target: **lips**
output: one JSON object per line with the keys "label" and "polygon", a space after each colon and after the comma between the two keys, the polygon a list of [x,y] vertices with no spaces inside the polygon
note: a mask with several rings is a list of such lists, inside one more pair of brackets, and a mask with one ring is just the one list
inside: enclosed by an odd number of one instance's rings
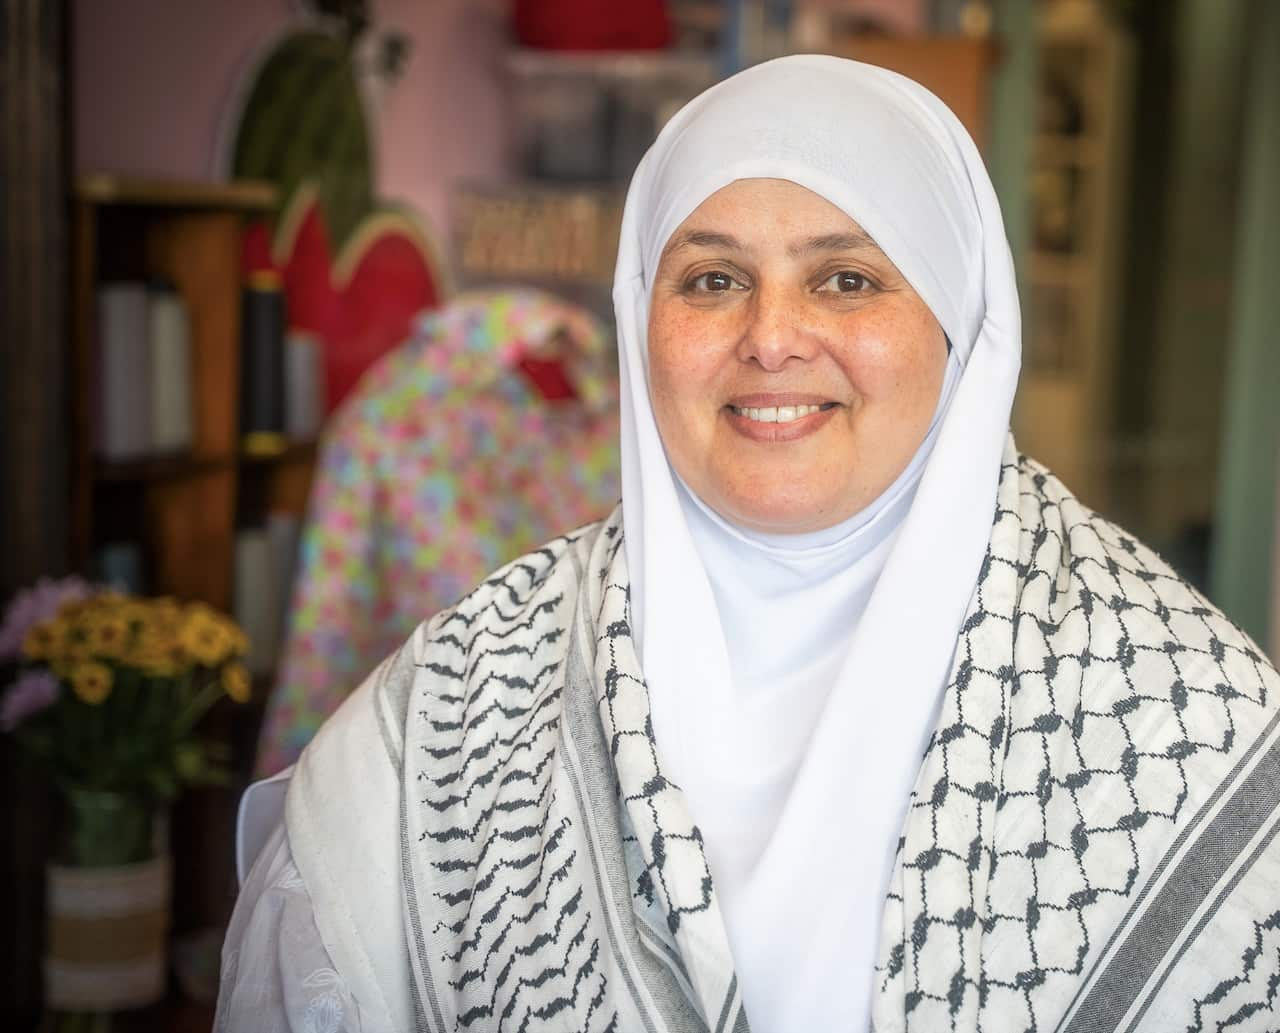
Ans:
{"label": "lips", "polygon": [[838,403],[826,396],[811,393],[789,392],[761,392],[733,396],[725,408],[733,415],[756,423],[773,424],[789,424],[837,407]]}
{"label": "lips", "polygon": [[834,407],[837,403],[829,402],[820,405],[806,404],[789,406],[746,407],[729,405],[729,409],[736,415],[756,422],[786,424]]}
{"label": "lips", "polygon": [[773,393],[737,396],[723,409],[729,424],[742,435],[754,441],[764,443],[780,443],[794,441],[814,433],[831,419],[839,407],[839,403],[823,397],[810,394],[787,394]]}

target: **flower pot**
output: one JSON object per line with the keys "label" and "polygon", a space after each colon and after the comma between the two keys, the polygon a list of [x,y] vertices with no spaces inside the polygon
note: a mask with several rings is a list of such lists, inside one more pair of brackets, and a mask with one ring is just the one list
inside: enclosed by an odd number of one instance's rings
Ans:
{"label": "flower pot", "polygon": [[156,815],[151,802],[109,791],[69,790],[65,795],[64,827],[57,860],[47,866],[46,904],[45,1002],[55,1012],[103,1013],[140,1008],[156,1003],[164,996],[166,980],[166,946],[170,915],[171,867],[168,853],[158,848]]}

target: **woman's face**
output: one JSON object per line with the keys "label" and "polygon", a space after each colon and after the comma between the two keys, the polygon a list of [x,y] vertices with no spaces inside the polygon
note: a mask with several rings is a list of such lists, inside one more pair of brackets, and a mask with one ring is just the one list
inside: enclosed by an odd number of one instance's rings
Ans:
{"label": "woman's face", "polygon": [[904,470],[926,434],[940,394],[947,356],[945,334],[929,309],[868,235],[840,209],[807,189],[782,179],[737,180],[704,200],[672,235],[663,252],[652,289],[648,334],[650,393],[659,430],[673,468],[702,501],[736,525],[764,532],[799,533],[830,527],[854,515],[876,499]]}

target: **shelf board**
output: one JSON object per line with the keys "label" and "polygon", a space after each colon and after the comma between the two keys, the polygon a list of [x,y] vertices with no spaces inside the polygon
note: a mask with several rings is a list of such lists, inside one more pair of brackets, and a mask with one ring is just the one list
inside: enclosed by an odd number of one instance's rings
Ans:
{"label": "shelf board", "polygon": [[266,181],[246,180],[207,182],[135,178],[93,172],[80,177],[75,182],[75,197],[82,202],[93,204],[161,208],[221,210],[253,212],[268,211],[276,206],[278,193],[274,185]]}
{"label": "shelf board", "polygon": [[317,440],[312,439],[299,441],[288,441],[281,450],[269,453],[262,453],[243,451],[239,460],[243,465],[260,466],[308,460],[314,459],[317,449]]}
{"label": "shelf board", "polygon": [[93,469],[94,480],[100,483],[122,483],[142,481],[173,480],[228,470],[232,465],[232,458],[227,456],[193,456],[189,454],[177,454],[142,457],[137,459],[124,461],[96,460]]}
{"label": "shelf board", "polygon": [[124,461],[95,460],[93,470],[94,481],[101,483],[125,483],[146,481],[175,480],[229,470],[238,464],[242,466],[263,467],[276,464],[314,460],[318,443],[314,440],[288,442],[281,451],[267,455],[244,453],[234,456],[196,456],[185,454],[148,456]]}

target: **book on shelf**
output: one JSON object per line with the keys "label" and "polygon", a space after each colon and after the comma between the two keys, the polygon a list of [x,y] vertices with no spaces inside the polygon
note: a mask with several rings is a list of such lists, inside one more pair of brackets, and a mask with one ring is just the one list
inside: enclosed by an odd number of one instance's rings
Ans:
{"label": "book on shelf", "polygon": [[285,431],[290,440],[303,441],[312,440],[318,435],[323,417],[324,397],[323,352],[321,342],[314,334],[291,329],[285,339]]}
{"label": "book on shelf", "polygon": [[98,289],[96,306],[95,407],[95,453],[111,463],[185,451],[192,445],[192,380],[190,328],[186,304],[171,283],[162,280],[148,281],[107,282]]}
{"label": "book on shelf", "polygon": [[141,545],[135,541],[116,541],[103,544],[95,554],[93,562],[93,575],[100,583],[125,593],[139,596],[147,594],[147,589]]}
{"label": "book on shelf", "polygon": [[145,282],[106,283],[98,289],[96,301],[97,356],[95,380],[97,384],[95,450],[108,461],[123,461],[140,458],[151,451],[150,360],[148,342],[148,298]]}
{"label": "book on shelf", "polygon": [[192,385],[190,324],[186,304],[171,282],[159,278],[148,285],[147,308],[148,328],[147,339],[150,381],[150,442],[152,451],[164,453],[185,451],[192,446]]}
{"label": "book on shelf", "polygon": [[269,674],[274,668],[283,643],[300,535],[300,520],[294,513],[272,512],[262,525],[244,528],[237,532],[235,547],[234,594],[234,616],[249,638],[250,646],[246,662],[251,673],[259,676]]}
{"label": "book on shelf", "polygon": [[240,430],[243,449],[250,454],[269,455],[283,450],[286,444],[285,334],[286,322],[285,298],[279,274],[261,269],[250,274],[242,292],[242,325],[240,345]]}

